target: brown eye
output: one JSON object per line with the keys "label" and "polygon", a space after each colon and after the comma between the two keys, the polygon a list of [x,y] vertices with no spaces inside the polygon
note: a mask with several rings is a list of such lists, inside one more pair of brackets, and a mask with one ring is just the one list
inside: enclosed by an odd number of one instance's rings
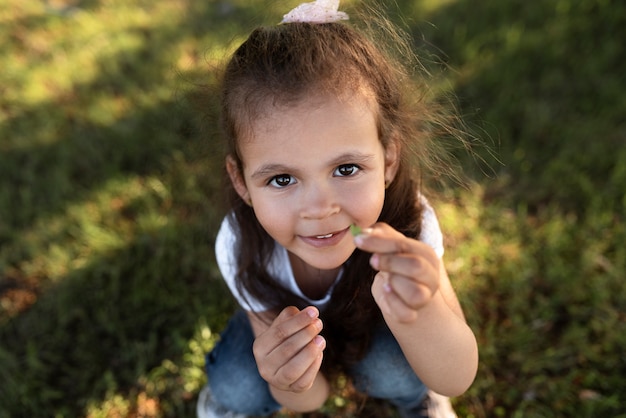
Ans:
{"label": "brown eye", "polygon": [[280,188],[288,186],[294,182],[296,182],[295,181],[292,176],[291,176],[287,174],[281,174],[276,176],[274,176],[271,180],[270,178],[269,184],[275,187],[279,187]]}
{"label": "brown eye", "polygon": [[343,177],[350,176],[351,176],[357,173],[360,169],[357,165],[353,164],[346,164],[339,166],[335,171],[335,176]]}

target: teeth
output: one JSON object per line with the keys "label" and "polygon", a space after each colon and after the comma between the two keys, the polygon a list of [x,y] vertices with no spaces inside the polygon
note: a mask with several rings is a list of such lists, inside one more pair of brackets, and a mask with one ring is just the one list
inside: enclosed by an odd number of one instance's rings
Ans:
{"label": "teeth", "polygon": [[329,238],[333,236],[332,232],[331,234],[324,235],[318,236],[315,237],[318,239],[325,239]]}

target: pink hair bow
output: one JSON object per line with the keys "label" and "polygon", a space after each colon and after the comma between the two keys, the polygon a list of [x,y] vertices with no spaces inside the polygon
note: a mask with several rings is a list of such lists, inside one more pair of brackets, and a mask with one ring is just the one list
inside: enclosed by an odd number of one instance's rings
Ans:
{"label": "pink hair bow", "polygon": [[303,3],[298,6],[285,15],[281,23],[293,23],[297,22],[320,23],[326,23],[349,19],[348,15],[344,12],[338,11],[339,4],[339,0],[317,0],[313,2]]}

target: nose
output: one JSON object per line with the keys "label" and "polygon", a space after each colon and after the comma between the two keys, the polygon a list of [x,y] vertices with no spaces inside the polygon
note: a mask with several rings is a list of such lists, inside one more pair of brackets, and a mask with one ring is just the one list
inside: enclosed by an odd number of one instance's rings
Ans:
{"label": "nose", "polygon": [[301,201],[301,218],[306,219],[323,219],[340,212],[340,205],[336,194],[330,185],[317,183],[311,185],[304,190]]}

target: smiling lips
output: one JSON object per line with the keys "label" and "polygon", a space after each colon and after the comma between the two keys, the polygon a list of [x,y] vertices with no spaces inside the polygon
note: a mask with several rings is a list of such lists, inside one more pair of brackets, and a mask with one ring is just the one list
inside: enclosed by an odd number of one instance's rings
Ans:
{"label": "smiling lips", "polygon": [[346,234],[348,230],[348,228],[337,232],[330,233],[325,235],[307,236],[301,236],[300,238],[306,243],[312,246],[317,248],[321,248],[333,246],[340,242]]}

